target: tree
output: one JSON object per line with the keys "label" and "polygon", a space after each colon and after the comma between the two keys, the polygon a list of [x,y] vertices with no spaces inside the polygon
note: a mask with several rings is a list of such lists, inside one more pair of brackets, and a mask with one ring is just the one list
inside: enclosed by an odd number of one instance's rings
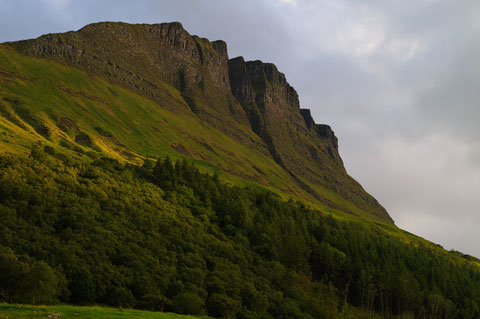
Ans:
{"label": "tree", "polygon": [[241,309],[240,303],[237,301],[223,294],[219,294],[215,293],[208,298],[207,305],[208,315],[218,318],[233,318],[235,313]]}
{"label": "tree", "polygon": [[173,299],[172,306],[172,310],[177,313],[192,315],[201,315],[205,313],[205,305],[204,300],[197,295],[192,293],[183,293],[176,295]]}
{"label": "tree", "polygon": [[144,296],[143,296],[141,300],[136,304],[136,308],[153,311],[158,311],[163,312],[165,308],[171,305],[171,301],[169,299],[162,295],[158,294],[148,294]]}
{"label": "tree", "polygon": [[51,304],[56,302],[62,290],[62,285],[65,281],[58,277],[54,270],[46,263],[42,261],[34,263],[22,279],[20,284],[22,292],[22,297],[19,301],[35,304]]}
{"label": "tree", "polygon": [[19,285],[20,281],[27,271],[28,265],[20,261],[11,249],[0,246],[0,298],[9,303],[12,303],[16,301],[21,293]]}

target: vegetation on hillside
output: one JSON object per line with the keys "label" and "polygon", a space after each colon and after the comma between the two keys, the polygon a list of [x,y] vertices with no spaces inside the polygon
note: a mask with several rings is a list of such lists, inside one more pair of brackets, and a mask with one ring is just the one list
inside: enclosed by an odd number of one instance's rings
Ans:
{"label": "vegetation on hillside", "polygon": [[105,157],[84,161],[76,160],[47,146],[33,149],[28,158],[9,154],[0,155],[0,297],[8,302],[43,304],[65,302],[82,305],[96,304],[189,314],[205,314],[220,318],[334,318],[346,313],[351,306],[387,317],[401,315],[413,318],[479,318],[480,272],[475,260],[456,253],[450,253],[420,240],[403,241],[391,236],[381,225],[342,221],[293,201],[283,202],[277,195],[257,188],[228,186],[215,175],[204,174],[187,161],[172,162],[168,157],[154,162],[147,160],[142,167],[121,163]]}
{"label": "vegetation on hillside", "polygon": [[[35,39],[7,43],[0,46],[0,98],[0,134],[2,123],[7,127],[7,134],[25,146],[25,131],[35,132],[35,138],[74,148],[82,147],[137,163],[143,155],[157,156],[178,155],[196,159],[227,174],[236,183],[257,183],[281,193],[357,216],[394,224],[385,209],[347,174],[337,151],[337,141],[332,130],[318,127],[301,115],[297,93],[273,64],[264,64],[259,61],[248,63],[249,76],[236,80],[229,75],[233,70],[228,58],[226,44],[222,41],[210,41],[189,34],[180,23],[146,24],[133,24],[106,22],[91,24],[75,32],[45,35]],[[12,140],[7,140],[7,148],[19,148]],[[239,94],[233,95],[233,91],[247,93],[248,103]],[[259,112],[250,113],[251,107],[258,108]]]}
{"label": "vegetation on hillside", "polygon": [[[61,146],[64,152],[76,157],[82,154],[100,153],[118,160],[141,164],[144,156],[170,156],[175,159],[187,157],[195,160],[195,164],[203,170],[212,173],[216,171],[224,178],[236,185],[261,185],[286,197],[291,196],[320,207],[327,206],[299,187],[293,177],[269,156],[260,138],[246,126],[237,127],[243,132],[233,137],[207,124],[190,111],[179,91],[161,80],[162,100],[155,102],[134,92],[77,69],[49,61],[24,56],[3,44],[0,48],[0,150],[19,154],[28,152],[32,144],[41,141],[54,147]],[[343,196],[306,181],[301,181],[318,194],[341,214],[347,211],[352,215],[377,220],[377,216],[356,206]]]}

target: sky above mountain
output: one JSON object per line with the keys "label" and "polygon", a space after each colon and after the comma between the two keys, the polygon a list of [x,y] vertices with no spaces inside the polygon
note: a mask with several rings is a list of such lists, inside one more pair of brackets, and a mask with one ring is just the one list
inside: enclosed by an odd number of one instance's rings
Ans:
{"label": "sky above mountain", "polygon": [[299,93],[302,107],[311,109],[316,122],[331,125],[339,139],[340,152],[348,172],[385,206],[398,226],[442,245],[448,249],[456,249],[480,257],[480,183],[480,128],[477,122],[480,118],[480,65],[477,61],[480,54],[480,2],[473,0],[458,1],[440,0],[364,0],[174,0],[82,0],[0,0],[0,42],[32,38],[48,33],[76,30],[89,23],[101,21],[121,21],[133,23],[154,23],[180,21],[189,32],[212,40],[221,39],[228,43],[230,57],[242,55],[247,59],[258,59],[276,64]]}

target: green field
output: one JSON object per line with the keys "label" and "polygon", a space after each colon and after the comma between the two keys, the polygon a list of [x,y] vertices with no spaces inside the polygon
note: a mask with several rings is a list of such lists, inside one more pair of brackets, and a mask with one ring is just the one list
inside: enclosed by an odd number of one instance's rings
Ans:
{"label": "green field", "polygon": [[53,315],[58,314],[62,318],[92,319],[101,318],[134,318],[157,319],[182,319],[205,318],[209,318],[202,316],[193,316],[181,315],[170,313],[152,312],[127,309],[120,309],[100,307],[84,307],[61,305],[63,306],[37,306],[10,304],[0,304],[0,318],[48,318],[48,315]]}

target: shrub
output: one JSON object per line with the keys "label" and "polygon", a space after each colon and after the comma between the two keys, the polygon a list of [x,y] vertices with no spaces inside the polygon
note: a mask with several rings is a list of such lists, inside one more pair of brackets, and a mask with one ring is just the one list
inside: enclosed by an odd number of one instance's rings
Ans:
{"label": "shrub", "polygon": [[218,318],[233,318],[235,313],[240,310],[241,307],[239,302],[223,294],[212,294],[209,298],[207,303],[208,315]]}
{"label": "shrub", "polygon": [[177,313],[183,314],[194,315],[201,315],[205,313],[204,309],[205,305],[204,301],[197,295],[192,293],[183,293],[176,295],[173,299],[172,306],[172,310]]}

